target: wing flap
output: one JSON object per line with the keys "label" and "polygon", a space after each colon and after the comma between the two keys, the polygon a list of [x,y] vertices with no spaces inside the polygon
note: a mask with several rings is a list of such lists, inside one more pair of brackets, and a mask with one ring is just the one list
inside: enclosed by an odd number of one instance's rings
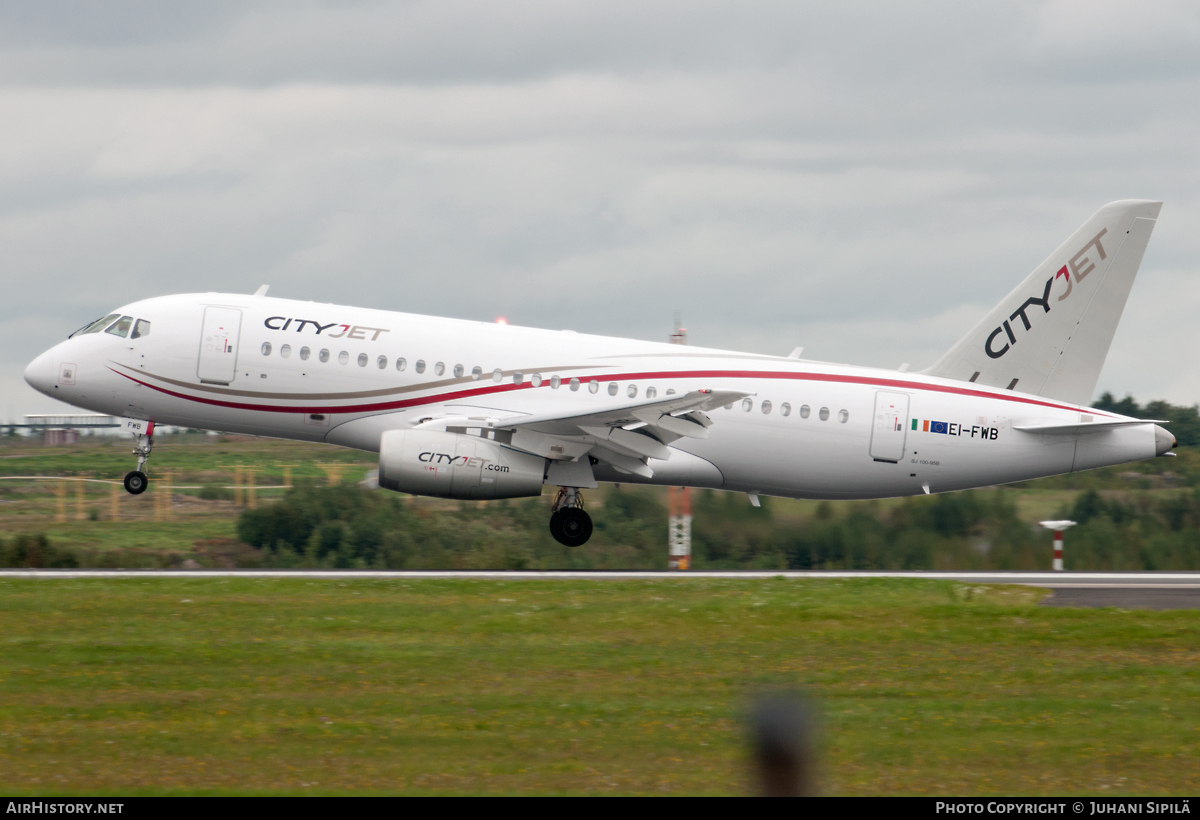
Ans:
{"label": "wing flap", "polygon": [[600,446],[594,446],[591,453],[594,457],[611,465],[619,471],[652,479],[654,473],[644,460],[626,455],[620,454],[606,447]]}
{"label": "wing flap", "polygon": [[706,439],[710,436],[707,427],[686,417],[678,417],[660,412],[656,407],[634,411],[634,415],[641,421],[652,427],[658,428],[681,437],[701,439]]}

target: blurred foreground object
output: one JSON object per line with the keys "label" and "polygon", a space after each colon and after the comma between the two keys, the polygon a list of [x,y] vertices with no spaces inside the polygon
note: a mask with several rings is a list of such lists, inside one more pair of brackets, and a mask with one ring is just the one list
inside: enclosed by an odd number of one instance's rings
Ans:
{"label": "blurred foreground object", "polygon": [[815,795],[814,774],[813,712],[809,701],[796,693],[776,693],[761,696],[753,703],[750,715],[750,729],[760,794],[764,796],[811,796]]}

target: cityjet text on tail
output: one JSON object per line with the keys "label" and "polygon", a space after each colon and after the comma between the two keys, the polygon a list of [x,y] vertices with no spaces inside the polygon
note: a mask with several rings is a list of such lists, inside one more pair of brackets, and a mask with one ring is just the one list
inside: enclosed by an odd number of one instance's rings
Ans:
{"label": "cityjet text on tail", "polygon": [[273,298],[265,294],[198,293],[147,298],[113,310],[38,357],[26,370],[25,379],[40,392],[79,407],[146,422],[126,484],[129,492],[144,492],[155,423],[330,443],[379,453],[379,485],[387,490],[457,499],[493,499],[540,495],[545,484],[561,487],[550,518],[554,536],[570,546],[584,543],[592,530],[579,492],[605,482],[637,482],[815,499],[876,498],[958,490],[1100,467],[1170,454],[1176,440],[1156,423],[1089,409],[1089,402],[1160,209],[1160,202],[1125,200],[1103,206],[936,363],[922,372],[901,372],[804,360]]}

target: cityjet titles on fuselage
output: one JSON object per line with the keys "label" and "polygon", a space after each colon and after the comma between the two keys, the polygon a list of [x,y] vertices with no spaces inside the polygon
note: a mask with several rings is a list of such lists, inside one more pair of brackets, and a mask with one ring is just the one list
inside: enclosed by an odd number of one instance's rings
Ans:
{"label": "cityjet titles on fuselage", "polygon": [[[387,329],[347,324],[338,322],[323,324],[314,320],[300,319],[278,316],[273,316],[265,319],[264,324],[268,329],[276,331],[288,331],[293,330],[298,333],[303,332],[306,326],[311,326],[316,335],[323,335],[327,338],[344,338],[376,341],[381,334],[391,332]],[[334,332],[323,333],[331,328],[340,328]],[[373,334],[368,338],[367,333]]]}

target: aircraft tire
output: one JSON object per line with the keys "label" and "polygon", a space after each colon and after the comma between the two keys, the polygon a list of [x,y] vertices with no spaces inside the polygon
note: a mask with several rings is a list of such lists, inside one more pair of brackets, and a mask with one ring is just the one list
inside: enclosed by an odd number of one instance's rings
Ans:
{"label": "aircraft tire", "polygon": [[593,525],[589,515],[581,509],[574,507],[565,507],[551,515],[550,526],[551,533],[558,542],[570,547],[580,546],[588,541],[593,531]]}
{"label": "aircraft tire", "polygon": [[143,493],[147,489],[148,483],[147,476],[142,471],[135,470],[126,474],[124,478],[124,487],[130,494],[137,495]]}

